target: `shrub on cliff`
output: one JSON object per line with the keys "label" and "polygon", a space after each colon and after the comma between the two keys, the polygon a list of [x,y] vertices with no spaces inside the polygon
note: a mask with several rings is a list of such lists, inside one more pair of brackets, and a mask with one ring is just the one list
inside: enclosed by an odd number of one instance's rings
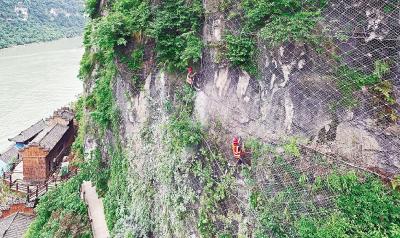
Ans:
{"label": "shrub on cliff", "polygon": [[195,0],[188,3],[184,0],[167,0],[162,3],[156,11],[154,21],[152,21],[150,30],[149,31],[150,36],[154,38],[156,42],[156,48],[157,58],[159,62],[166,65],[168,69],[172,71],[177,70],[183,70],[190,64],[197,62],[201,56],[202,42],[199,33],[202,20],[202,4],[200,0]]}

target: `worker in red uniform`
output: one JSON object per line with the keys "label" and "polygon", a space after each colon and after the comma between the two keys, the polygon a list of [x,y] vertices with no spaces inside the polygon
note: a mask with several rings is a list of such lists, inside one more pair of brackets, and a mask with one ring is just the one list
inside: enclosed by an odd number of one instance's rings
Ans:
{"label": "worker in red uniform", "polygon": [[197,82],[195,75],[196,77],[197,72],[194,72],[192,67],[188,67],[188,71],[186,81],[189,85],[197,91],[198,91],[200,90],[199,85],[198,87],[196,80]]}
{"label": "worker in red uniform", "polygon": [[194,81],[194,76],[197,74],[193,72],[193,68],[192,67],[188,67],[188,70],[186,82],[191,85],[193,85]]}
{"label": "worker in red uniform", "polygon": [[232,149],[233,155],[238,164],[244,163],[243,162],[242,160],[245,155],[245,152],[243,146],[241,144],[241,139],[236,136],[233,139],[232,145]]}

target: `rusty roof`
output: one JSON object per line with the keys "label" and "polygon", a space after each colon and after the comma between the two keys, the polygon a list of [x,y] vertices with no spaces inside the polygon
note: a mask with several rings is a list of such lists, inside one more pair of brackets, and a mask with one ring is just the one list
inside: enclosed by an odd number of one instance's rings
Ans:
{"label": "rusty roof", "polygon": [[60,124],[55,124],[54,126],[50,126],[46,128],[35,137],[31,144],[36,144],[50,151],[54,148],[54,147],[61,139],[69,128],[68,126],[64,126]]}
{"label": "rusty roof", "polygon": [[7,164],[12,161],[13,158],[17,158],[18,154],[18,149],[13,145],[14,146],[10,146],[4,153],[0,154],[0,160]]}
{"label": "rusty roof", "polygon": [[10,238],[23,237],[34,217],[33,216],[20,213],[16,213],[4,219],[0,219],[0,237],[3,238]]}
{"label": "rusty roof", "polygon": [[46,126],[46,124],[44,120],[41,120],[39,121],[25,130],[23,131],[18,135],[13,138],[10,138],[9,141],[13,141],[17,143],[24,143],[39,134]]}

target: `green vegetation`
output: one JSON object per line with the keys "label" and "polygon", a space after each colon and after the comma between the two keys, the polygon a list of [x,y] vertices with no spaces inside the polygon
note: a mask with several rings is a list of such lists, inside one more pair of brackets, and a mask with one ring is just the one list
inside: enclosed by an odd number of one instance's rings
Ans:
{"label": "green vegetation", "polygon": [[399,217],[400,206],[399,202],[400,194],[398,191],[387,189],[378,179],[368,176],[362,181],[353,173],[349,173],[345,175],[332,174],[323,180],[323,187],[327,188],[334,194],[339,194],[335,200],[336,208],[334,212],[327,213],[322,220],[311,216],[303,216],[296,224],[298,230],[301,237],[311,238],[328,237],[400,237],[400,215]]}
{"label": "green vegetation", "polygon": [[359,70],[353,69],[347,66],[340,66],[337,71],[338,81],[338,88],[342,95],[342,99],[338,103],[348,108],[353,108],[358,105],[358,101],[354,94],[364,88],[368,89],[371,93],[375,94],[381,103],[385,105],[383,112],[379,116],[381,122],[396,122],[398,119],[398,114],[390,107],[396,104],[396,100],[394,97],[393,86],[389,80],[385,79],[390,73],[390,69],[391,65],[390,62],[381,60],[376,60],[374,70],[370,75]]}
{"label": "green vegetation", "polygon": [[143,63],[144,53],[144,49],[141,45],[136,48],[132,52],[129,56],[121,55],[121,59],[122,63],[126,64],[128,68],[132,71],[133,74],[132,79],[132,85],[137,89],[141,90],[141,86],[142,86],[140,78],[140,73],[142,69]]}
{"label": "green vegetation", "polygon": [[115,104],[115,100],[112,86],[113,78],[116,72],[113,64],[109,64],[101,69],[98,74],[98,78],[92,94],[87,97],[86,104],[92,119],[100,129],[99,134],[104,135],[107,130],[111,131],[114,137],[115,142],[102,142],[101,148],[107,148],[107,156],[110,164],[101,163],[104,159],[100,153],[96,151],[94,161],[88,169],[92,171],[98,171],[90,178],[96,185],[98,191],[104,198],[104,204],[107,224],[110,230],[112,230],[118,218],[123,215],[124,202],[128,201],[128,197],[126,185],[127,169],[127,162],[119,138],[119,130],[120,120],[119,113]]}
{"label": "green vegetation", "polygon": [[188,66],[198,62],[201,57],[202,41],[199,34],[202,20],[202,2],[198,0],[189,1],[181,0],[166,0],[160,5],[155,14],[155,17],[151,24],[150,36],[156,40],[156,49],[158,62],[166,66],[168,70],[173,71],[178,70],[182,71]]}
{"label": "green vegetation", "polygon": [[339,67],[338,72],[339,79],[338,86],[341,93],[342,93],[343,99],[342,103],[350,108],[356,106],[358,101],[353,97],[353,93],[360,90],[364,87],[373,85],[379,82],[379,78],[378,78],[373,75],[367,75],[360,71],[352,69],[346,66],[341,66],[343,67]]}
{"label": "green vegetation", "polygon": [[[140,1],[131,0],[127,1],[118,1],[110,5],[109,13],[105,16],[100,18],[93,18],[88,24],[85,30],[84,39],[84,43],[86,51],[81,62],[80,76],[83,80],[88,77],[92,71],[95,63],[101,64],[101,68],[108,67],[108,72],[112,71],[110,64],[114,64],[114,60],[118,55],[124,63],[128,64],[129,68],[136,70],[140,68],[143,55],[143,49],[141,46],[141,35],[148,26],[148,19],[150,15],[150,9],[147,1]],[[139,46],[135,47],[129,56],[117,54],[115,48],[118,46],[125,46],[130,41],[132,36],[136,36]],[[97,1],[87,1],[87,11],[92,12],[97,10]],[[96,47],[96,51],[92,50]]]}
{"label": "green vegetation", "polygon": [[[202,237],[215,237],[219,235],[218,237],[229,237],[229,236],[222,234],[224,229],[222,229],[216,225],[214,221],[220,216],[222,215],[219,207],[225,202],[228,197],[229,193],[232,189],[234,184],[235,178],[233,175],[233,170],[227,170],[226,175],[219,174],[218,178],[214,177],[214,173],[221,173],[224,171],[215,171],[213,164],[217,163],[220,169],[221,168],[227,169],[227,160],[222,155],[204,148],[200,151],[204,160],[196,162],[193,170],[195,176],[199,177],[201,181],[203,189],[200,199],[200,205],[198,227],[200,233]],[[224,224],[228,229],[230,225]]]}
{"label": "green vegetation", "polygon": [[62,185],[56,189],[47,193],[45,196],[40,199],[40,202],[36,209],[37,215],[35,221],[31,224],[25,237],[32,238],[37,238],[41,237],[45,238],[58,237],[91,237],[90,226],[88,219],[86,206],[80,198],[79,189],[83,180],[90,178],[90,175],[83,172]]}
{"label": "green vegetation", "polygon": [[[257,219],[256,237],[298,237],[311,238],[334,237],[399,237],[399,226],[400,192],[386,186],[377,178],[371,175],[350,171],[334,172],[339,170],[328,167],[329,163],[324,157],[314,155],[308,159],[303,155],[295,160],[292,159],[297,156],[286,150],[284,154],[278,154],[273,147],[263,144],[257,140],[249,140],[245,146],[252,151],[252,168],[241,171],[251,191],[249,198],[249,203]],[[330,172],[325,175],[318,176],[312,175],[311,171],[316,172],[318,167],[322,172],[328,168]],[[302,168],[309,163],[313,165],[314,170],[308,169],[303,172]],[[262,173],[262,184],[256,181],[258,172]],[[283,146],[297,147],[293,140]],[[269,174],[264,174],[263,167],[268,168]]]}
{"label": "green vegetation", "polygon": [[[295,169],[294,164],[299,158],[299,150],[296,139],[292,139],[285,143],[279,146],[284,148],[283,154],[277,155],[276,148],[262,143],[258,140],[253,139],[246,142],[246,148],[252,152],[252,165],[250,169],[242,172],[245,178],[246,183],[250,188],[249,204],[255,215],[255,219],[257,220],[256,237],[266,237],[270,236],[283,237],[293,237],[295,233],[289,223],[292,215],[295,216],[294,212],[302,206],[305,210],[308,204],[302,204],[307,200],[306,195],[297,194],[298,189],[296,185],[301,182],[301,174]],[[271,184],[265,187],[257,181],[257,175],[259,168],[267,168],[270,174],[266,175],[266,184]],[[276,184],[279,180],[282,186]]]}
{"label": "green vegetation", "polygon": [[86,75],[91,75],[89,74],[93,71],[94,61],[94,54],[88,53],[90,52],[85,52],[82,57],[80,64],[80,68],[78,76],[80,77],[78,78],[84,79]]}
{"label": "green vegetation", "polygon": [[260,39],[270,46],[275,47],[288,42],[302,42],[317,45],[321,42],[321,38],[313,33],[320,18],[322,9],[326,6],[326,0],[307,1],[303,2],[295,0],[245,0],[241,1],[241,6],[234,7],[233,1],[225,0],[220,4],[220,10],[229,11],[230,18],[237,20],[238,16],[243,23],[243,27],[239,30],[239,34],[232,35],[229,31],[225,37],[226,45],[226,55],[229,62],[234,66],[238,66],[247,71],[252,75],[257,76],[257,69],[255,55],[256,51],[255,42]]}
{"label": "green vegetation", "polygon": [[289,138],[289,139],[286,144],[283,145],[285,152],[286,153],[290,155],[295,157],[299,157],[301,156],[300,149],[299,149],[297,140],[294,138]]}
{"label": "green vegetation", "polygon": [[[218,164],[218,169],[227,169],[227,160],[220,154],[216,151],[212,151],[210,147],[203,143],[211,142],[205,136],[200,124],[192,118],[194,103],[194,90],[185,84],[182,89],[177,92],[175,96],[176,104],[172,110],[172,114],[167,126],[167,135],[169,139],[167,145],[172,153],[176,156],[181,156],[184,150],[190,148],[196,148],[199,152],[198,159],[191,161],[187,164],[180,162],[175,162],[175,167],[169,169],[179,168],[179,170],[187,170],[184,173],[171,175],[169,182],[169,186],[176,187],[176,181],[180,181],[182,177],[189,175],[200,180],[197,186],[201,186],[202,190],[201,195],[199,199],[192,198],[187,195],[180,198],[177,207],[182,205],[187,206],[196,202],[200,202],[200,208],[198,218],[198,228],[202,237],[214,237],[221,232],[215,225],[213,221],[221,214],[218,208],[225,200],[233,182],[233,175],[231,169],[222,177],[222,171],[216,170],[215,164]],[[189,212],[186,207],[178,209],[179,213],[182,218]],[[216,173],[221,176],[215,176]],[[181,184],[183,188],[186,186]]]}
{"label": "green vegetation", "polygon": [[312,44],[317,45],[320,41],[318,36],[312,33],[320,19],[320,11],[314,12],[299,12],[294,14],[277,16],[278,17],[272,17],[272,19],[265,27],[261,29],[260,34],[261,38],[273,46],[277,46],[283,42],[304,42]]}
{"label": "green vegetation", "polygon": [[176,99],[178,102],[178,106],[174,108],[174,112],[169,121],[167,128],[167,133],[171,139],[170,146],[172,151],[179,152],[184,148],[194,146],[200,144],[202,139],[202,131],[200,123],[193,120],[192,116],[193,108],[194,92],[192,88],[185,84],[181,91],[177,92]]}
{"label": "green vegetation", "polygon": [[71,37],[80,35],[82,33],[85,21],[83,14],[83,0],[63,1],[42,0],[26,1],[11,0],[9,1],[2,1],[0,4],[1,14],[0,29],[0,48],[36,42],[48,41],[65,37]]}
{"label": "green vegetation", "polygon": [[128,67],[131,71],[136,72],[142,68],[143,63],[144,51],[143,46],[141,46],[137,49],[133,50],[130,56],[128,57],[123,57],[122,60],[123,63],[127,64]]}
{"label": "green vegetation", "polygon": [[[142,65],[144,53],[142,44],[145,39],[153,39],[155,43],[155,49],[158,63],[164,66],[170,71],[182,71],[188,66],[198,62],[201,57],[202,43],[200,36],[200,30],[202,19],[202,6],[201,1],[196,0],[189,3],[183,0],[177,1],[163,1],[151,14],[149,2],[145,0],[122,0],[113,2],[109,7],[109,12],[107,16],[100,18],[96,18],[91,21],[90,26],[87,30],[87,46],[96,46],[100,49],[96,54],[101,55],[97,58],[103,62],[110,62],[116,55],[115,47],[120,46],[124,46],[133,40],[136,45],[132,52],[127,56],[117,55],[134,71],[139,71]],[[87,52],[82,62],[83,68],[83,73],[89,72],[92,64],[89,64],[91,55]],[[90,12],[94,11],[93,4],[89,0],[88,7]]]}
{"label": "green vegetation", "polygon": [[98,10],[100,2],[101,1],[95,0],[86,0],[85,3],[85,12],[90,16],[88,17],[92,18],[92,19],[96,17],[99,9]]}
{"label": "green vegetation", "polygon": [[85,105],[86,101],[84,97],[80,97],[74,106],[75,113],[75,117],[77,121],[79,126],[78,131],[78,133],[72,146],[72,150],[78,158],[83,158],[84,156],[84,138],[86,130],[85,115],[84,116]]}
{"label": "green vegetation", "polygon": [[[140,164],[144,163],[142,169],[138,170],[135,166],[130,173],[131,179],[136,180],[130,182],[131,203],[138,204],[131,211],[134,217],[134,221],[140,229],[134,230],[133,237],[147,237],[151,234],[159,229],[163,230],[168,229],[164,234],[168,234],[179,237],[184,236],[185,224],[185,220],[193,215],[189,208],[195,203],[196,195],[188,180],[192,177],[191,168],[194,161],[191,151],[200,145],[203,134],[199,124],[192,117],[194,94],[193,90],[189,87],[180,87],[171,98],[170,107],[170,115],[166,124],[157,124],[153,126],[150,121],[145,123],[139,143],[149,145],[135,151],[132,159]],[[160,146],[161,151],[157,151],[157,146],[147,143],[152,140]],[[149,133],[150,130],[154,130],[154,133]],[[162,187],[162,192],[158,191]]]}
{"label": "green vegetation", "polygon": [[108,68],[104,68],[99,72],[97,81],[92,94],[87,97],[87,104],[92,111],[91,115],[94,121],[104,130],[111,127],[115,128],[118,126],[119,118],[118,112],[116,107],[114,103],[114,99],[112,85],[112,79],[116,72],[114,66],[109,63]]}
{"label": "green vegetation", "polygon": [[297,42],[299,41],[307,43],[316,43],[315,38],[315,34],[311,34],[320,18],[321,10],[326,6],[326,0],[307,1],[303,3],[304,2],[293,0],[244,0],[243,2],[245,29],[250,32],[260,31],[260,35],[269,45],[276,46],[285,42],[293,41]]}
{"label": "green vegetation", "polygon": [[237,66],[242,67],[242,69],[253,75],[257,75],[257,69],[254,62],[255,61],[255,57],[256,45],[253,39],[249,38],[244,35],[236,36],[229,34],[225,36],[227,51],[226,56],[229,61],[233,66]]}
{"label": "green vegetation", "polygon": [[[257,190],[250,195],[250,203],[256,212],[260,223],[256,237],[263,237],[267,234],[272,234],[276,237],[291,237],[296,236],[308,238],[327,237],[398,237],[400,233],[398,222],[400,218],[397,214],[400,208],[398,192],[387,188],[377,178],[367,177],[362,180],[353,172],[346,174],[332,174],[324,178],[317,178],[312,186],[309,185],[310,178],[299,173],[283,160],[278,158],[274,164],[284,168],[284,174],[289,173],[292,178],[297,179],[297,182],[274,194],[264,195]],[[322,194],[327,194],[323,191],[329,191],[328,195],[334,197],[331,206],[321,206],[315,198],[325,199]],[[308,194],[297,194],[304,189]],[[283,178],[289,175],[282,175]]]}
{"label": "green vegetation", "polygon": [[0,182],[0,204],[3,205],[7,204],[9,198],[19,198],[21,195],[14,192],[9,188],[9,186],[2,182],[1,184]]}
{"label": "green vegetation", "polygon": [[[194,90],[186,84],[181,89],[176,91],[169,121],[166,126],[167,127],[164,144],[167,147],[170,154],[160,162],[160,166],[164,168],[159,182],[170,190],[167,197],[167,201],[172,200],[167,207],[174,214],[179,217],[178,221],[167,220],[163,222],[173,223],[174,231],[178,232],[183,222],[187,216],[192,216],[193,211],[187,210],[195,204],[199,204],[199,214],[195,216],[198,221],[197,226],[202,237],[230,237],[229,234],[234,232],[231,226],[232,218],[225,214],[221,209],[227,201],[229,192],[233,189],[234,183],[233,169],[229,168],[227,159],[218,151],[219,147],[213,147],[211,138],[207,138],[199,123],[192,116],[194,104]],[[201,194],[196,196],[192,187],[201,188]],[[193,157],[187,158],[188,151],[192,151],[197,154]],[[197,181],[195,184],[187,183],[187,177],[191,180]],[[217,219],[219,221],[219,225],[214,224]]]}
{"label": "green vegetation", "polygon": [[109,169],[110,173],[108,178],[103,181],[103,184],[107,184],[107,190],[104,191],[104,205],[107,224],[109,229],[113,230],[114,226],[118,219],[124,216],[125,211],[128,201],[130,201],[130,196],[127,189],[127,183],[128,163],[125,155],[119,141],[117,141],[113,148],[109,148],[108,152],[111,158],[110,160]]}
{"label": "green vegetation", "polygon": [[[81,61],[80,78],[85,79],[90,76],[96,63],[100,64],[100,68],[107,68],[100,77],[110,78],[112,69],[110,65],[117,59],[132,72],[132,83],[133,87],[140,90],[143,84],[143,69],[145,52],[144,43],[150,41],[154,41],[157,62],[170,71],[182,71],[187,67],[199,61],[201,57],[202,45],[200,34],[202,15],[202,5],[200,0],[188,2],[182,0],[178,1],[164,1],[151,12],[149,0],[120,0],[108,5],[108,15],[96,19],[97,5],[95,1],[87,1],[87,11],[91,13],[92,19],[86,28],[84,40],[86,51]],[[104,126],[104,111],[93,114]],[[120,46],[134,45],[129,52],[123,52],[116,49]],[[99,88],[104,84],[110,83],[104,80],[97,83]],[[100,101],[106,98],[97,97]],[[108,98],[109,95],[102,95]],[[94,47],[98,50],[93,51]]]}
{"label": "green vegetation", "polygon": [[[105,16],[100,17],[98,1],[86,0],[86,12],[92,17],[85,31],[84,42],[86,50],[81,62],[79,77],[90,85],[90,93],[76,102],[77,118],[81,127],[73,147],[80,170],[77,176],[43,197],[37,209],[38,217],[29,229],[28,237],[88,237],[87,210],[79,198],[79,185],[84,180],[92,180],[104,201],[107,225],[114,237],[189,237],[196,223],[200,237],[241,237],[239,233],[260,237],[399,237],[399,192],[388,189],[376,178],[354,173],[338,174],[323,156],[311,155],[313,161],[306,161],[297,139],[290,138],[275,147],[254,139],[246,139],[245,149],[251,154],[251,166],[229,166],[229,156],[221,144],[226,142],[226,133],[210,130],[206,133],[194,116],[195,91],[181,80],[181,72],[187,67],[198,63],[202,55],[202,44],[200,33],[203,17],[201,0],[167,0],[153,5],[147,0],[113,0],[104,5]],[[237,10],[232,0],[225,0],[220,8],[230,12],[230,18],[240,18],[244,23],[240,29],[233,29],[226,34],[223,54],[233,66],[240,67],[253,75],[257,75],[257,42],[261,39],[271,46],[293,41],[315,44],[320,40],[313,33],[325,4],[324,0],[299,2],[294,0],[242,0]],[[134,89],[125,93],[127,101],[143,84],[148,68],[154,68],[155,64],[177,76],[178,80],[169,77],[169,86],[174,93],[167,92],[163,102],[157,97],[149,98],[147,122],[134,123],[141,130],[124,137],[123,143],[120,130],[124,129],[116,102],[115,87],[117,79],[129,84]],[[345,67],[340,67],[338,84],[343,96],[352,97],[354,92],[366,87],[387,103],[394,104],[393,87],[386,79],[390,70],[389,62],[377,61],[373,74],[368,74]],[[95,135],[97,148],[91,155],[84,155],[84,133]],[[321,166],[314,170],[305,170],[317,164]],[[242,225],[251,231],[238,230]],[[132,78],[117,77],[133,74]]]}

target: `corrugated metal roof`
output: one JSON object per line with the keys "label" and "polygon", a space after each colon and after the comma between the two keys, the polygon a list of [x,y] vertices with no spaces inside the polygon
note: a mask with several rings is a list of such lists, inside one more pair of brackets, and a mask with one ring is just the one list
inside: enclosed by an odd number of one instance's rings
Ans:
{"label": "corrugated metal roof", "polygon": [[8,148],[4,153],[0,154],[0,160],[7,164],[11,162],[13,160],[11,159],[17,158],[18,154],[18,149],[14,146],[12,146]]}
{"label": "corrugated metal roof", "polygon": [[55,145],[59,142],[68,129],[69,128],[68,126],[64,126],[60,124],[55,124],[54,126],[50,127],[48,127],[38,134],[31,143],[35,143],[42,147],[43,147],[49,150],[49,151],[53,149]]}
{"label": "corrugated metal roof", "polygon": [[34,217],[29,215],[27,215],[20,213],[16,213],[4,219],[0,220],[0,237],[3,238],[12,238],[23,237]]}
{"label": "corrugated metal roof", "polygon": [[17,143],[23,143],[31,139],[42,131],[46,126],[46,124],[44,120],[41,120],[39,121],[30,127],[23,131],[18,135],[8,140],[13,141]]}

